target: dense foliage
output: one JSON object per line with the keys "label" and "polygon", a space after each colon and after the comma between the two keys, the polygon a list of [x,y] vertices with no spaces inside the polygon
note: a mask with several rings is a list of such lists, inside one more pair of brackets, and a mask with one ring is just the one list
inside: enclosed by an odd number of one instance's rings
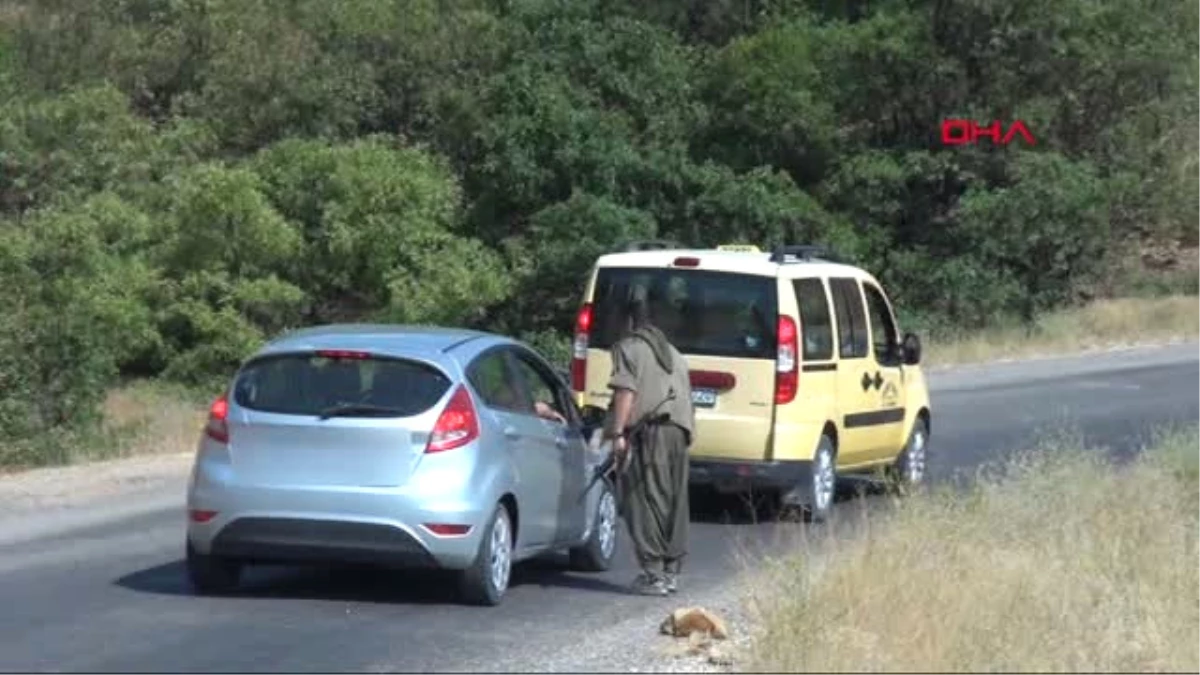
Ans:
{"label": "dense foliage", "polygon": [[[558,354],[593,257],[630,238],[667,237],[696,244],[827,241],[885,279],[909,325],[982,327],[1002,316],[1025,316],[1114,290],[1111,272],[1149,241],[1194,243],[1197,231],[1197,5],[1176,0],[844,0],[110,0],[0,1],[0,413],[0,438],[21,439],[90,423],[105,388],[122,375],[160,376],[215,387],[256,343],[289,327],[344,319],[465,324],[523,336]],[[954,118],[1026,122],[1037,144],[944,146],[939,123]]]}

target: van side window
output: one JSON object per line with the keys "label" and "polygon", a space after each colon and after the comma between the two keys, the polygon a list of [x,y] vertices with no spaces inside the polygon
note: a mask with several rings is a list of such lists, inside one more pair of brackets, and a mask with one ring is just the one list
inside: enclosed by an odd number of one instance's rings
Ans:
{"label": "van side window", "polygon": [[897,328],[893,320],[889,306],[881,290],[869,283],[863,285],[867,300],[873,340],[874,352],[878,361],[883,365],[898,365],[900,360],[897,347],[899,341]]}
{"label": "van side window", "polygon": [[862,294],[858,282],[852,278],[834,278],[829,281],[834,301],[838,325],[839,353],[841,358],[846,359],[864,358],[868,355],[869,339]]}
{"label": "van side window", "polygon": [[833,358],[833,328],[824,282],[818,278],[803,278],[793,282],[797,303],[799,307],[801,329],[803,340],[802,353],[804,361],[829,360]]}

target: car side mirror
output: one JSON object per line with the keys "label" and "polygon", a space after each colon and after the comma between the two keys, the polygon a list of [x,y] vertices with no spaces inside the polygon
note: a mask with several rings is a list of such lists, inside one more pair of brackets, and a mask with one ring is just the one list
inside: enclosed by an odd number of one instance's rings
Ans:
{"label": "car side mirror", "polygon": [[921,359],[921,343],[919,337],[913,333],[907,333],[902,340],[901,351],[904,365],[916,365],[920,363]]}

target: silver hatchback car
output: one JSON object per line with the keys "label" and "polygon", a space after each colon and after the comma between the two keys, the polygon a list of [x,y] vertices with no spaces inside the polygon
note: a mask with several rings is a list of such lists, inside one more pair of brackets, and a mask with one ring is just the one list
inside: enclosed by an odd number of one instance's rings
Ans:
{"label": "silver hatchback car", "polygon": [[200,593],[224,593],[236,589],[243,566],[249,563],[350,562],[457,570],[464,599],[477,604],[498,605],[507,589],[513,564],[545,553],[566,550],[575,569],[604,572],[612,564],[617,540],[617,511],[612,486],[604,479],[587,488],[598,460],[586,443],[590,431],[560,375],[530,347],[500,335],[457,329],[375,325],[336,325],[301,330],[284,336],[263,347],[240,367],[227,393],[214,400],[198,449],[187,493],[186,567],[192,585]]}

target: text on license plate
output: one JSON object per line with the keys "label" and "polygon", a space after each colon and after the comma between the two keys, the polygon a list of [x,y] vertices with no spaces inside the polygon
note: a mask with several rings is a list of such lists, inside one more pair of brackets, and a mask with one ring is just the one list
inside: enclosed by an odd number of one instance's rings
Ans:
{"label": "text on license plate", "polygon": [[700,407],[711,407],[715,405],[717,399],[717,395],[716,391],[708,389],[696,389],[692,391],[692,399],[693,405]]}

